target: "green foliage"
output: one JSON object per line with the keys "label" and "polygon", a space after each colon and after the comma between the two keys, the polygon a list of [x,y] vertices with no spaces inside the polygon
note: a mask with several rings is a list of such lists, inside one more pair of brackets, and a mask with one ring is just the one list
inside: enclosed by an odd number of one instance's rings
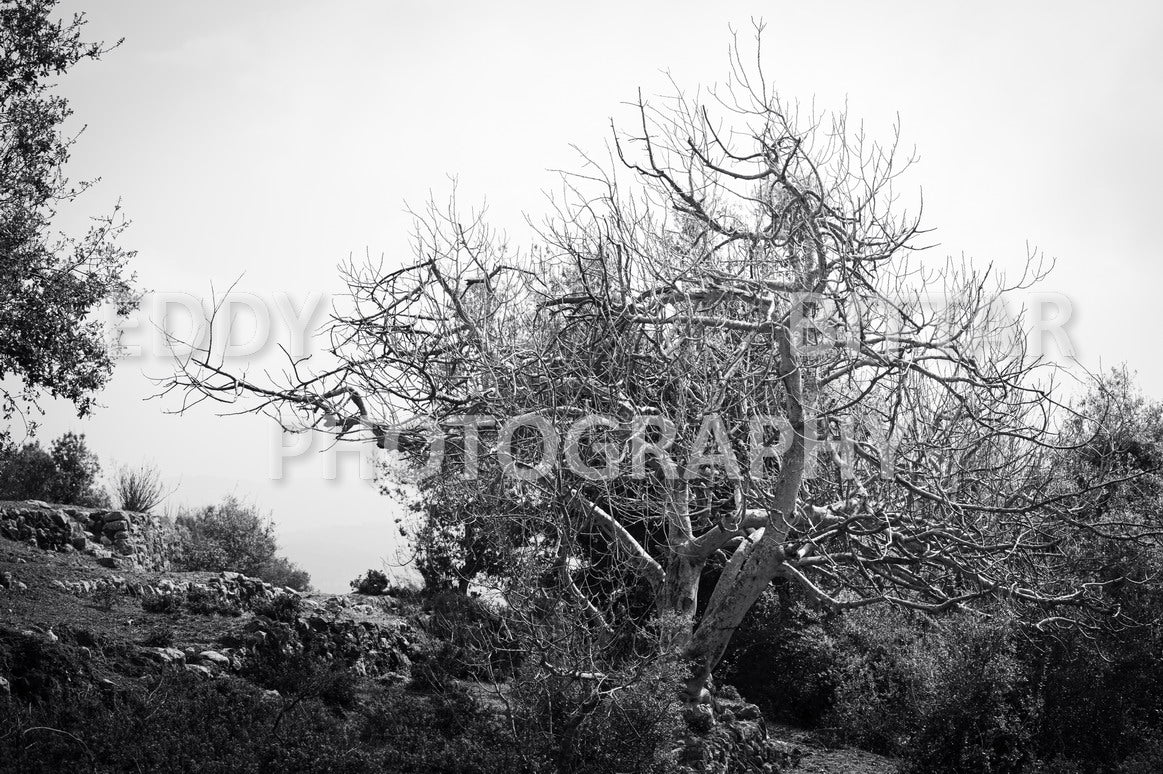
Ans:
{"label": "green foliage", "polygon": [[273,522],[254,505],[245,503],[233,496],[228,496],[219,504],[205,507],[195,512],[185,512],[176,517],[178,565],[181,569],[191,571],[233,571],[260,578],[274,584],[304,591],[310,588],[309,574],[286,559],[277,555],[278,547]]}
{"label": "green foliage", "polygon": [[117,315],[125,316],[136,303],[125,264],[133,255],[117,245],[125,225],[117,213],[98,219],[84,236],[70,237],[54,233],[52,222],[58,208],[76,199],[89,185],[72,183],[63,174],[74,138],[62,128],[71,111],[65,98],[53,93],[55,81],[84,59],[96,60],[108,50],[103,44],[81,40],[83,17],[78,15],[67,21],[55,21],[57,0],[6,0],[0,4],[0,118],[0,182],[0,280],[0,379],[14,377],[21,387],[15,392],[0,386],[0,414],[6,422],[19,412],[34,430],[32,417],[43,395],[70,400],[82,416],[91,410],[95,394],[111,375],[113,356],[105,328],[93,315],[102,303],[111,302]]}
{"label": "green foliage", "polygon": [[84,436],[68,432],[56,439],[47,452],[35,441],[19,447],[0,440],[0,499],[16,500],[39,499],[48,502],[73,505],[99,507],[108,506],[108,495],[99,487],[100,465],[96,457],[87,447]]}

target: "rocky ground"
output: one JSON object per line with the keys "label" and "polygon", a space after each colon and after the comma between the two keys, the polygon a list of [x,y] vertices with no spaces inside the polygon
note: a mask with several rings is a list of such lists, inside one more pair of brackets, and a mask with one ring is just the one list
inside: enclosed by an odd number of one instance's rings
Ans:
{"label": "rocky ground", "polygon": [[[407,683],[414,661],[422,661],[434,644],[392,597],[298,593],[233,573],[187,573],[142,568],[158,565],[153,557],[144,563],[128,549],[108,551],[91,541],[108,518],[122,531],[118,516],[84,513],[76,517],[36,506],[31,511],[7,502],[2,506],[22,512],[21,522],[41,531],[31,536],[0,535],[0,635],[67,641],[92,654],[92,673],[101,687],[116,689],[175,668],[209,680],[237,675],[247,660],[272,643],[289,644],[351,665],[373,685]],[[719,723],[707,738],[728,771],[786,771],[819,774],[887,774],[897,769],[892,761],[858,750],[825,748],[810,733],[765,722],[756,708],[734,695],[721,700],[718,714],[731,720]],[[72,525],[74,521],[97,526],[88,532],[88,544]],[[0,672],[0,691],[6,691],[13,676]],[[63,538],[72,530],[72,542]]]}

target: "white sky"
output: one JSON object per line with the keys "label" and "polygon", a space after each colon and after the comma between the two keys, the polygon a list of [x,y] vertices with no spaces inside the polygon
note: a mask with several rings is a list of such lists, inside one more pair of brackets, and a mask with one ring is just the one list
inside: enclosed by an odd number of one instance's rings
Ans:
{"label": "white sky", "polygon": [[[475,203],[486,195],[494,221],[518,225],[523,210],[536,214],[556,168],[577,166],[571,144],[601,153],[610,121],[636,93],[666,91],[665,68],[685,87],[726,78],[728,24],[746,29],[752,15],[767,19],[765,68],[785,96],[848,109],[875,136],[886,137],[896,113],[922,160],[905,182],[924,189],[927,222],[941,246],[936,252],[1017,266],[1030,243],[1059,261],[1045,288],[1066,293],[1074,304],[1073,337],[1082,361],[1092,367],[1128,361],[1149,393],[1163,396],[1163,365],[1154,355],[1160,272],[1156,233],[1163,177],[1161,60],[1163,4],[850,2],[586,3],[556,9],[547,3],[380,3],[204,2],[185,4],[105,0],[64,5],[90,12],[89,36],[127,41],[102,62],[78,67],[62,87],[87,129],[73,155],[72,177],[103,177],[84,200],[87,213],[104,211],[119,197],[134,223],[124,242],[139,251],[135,267],[146,289],[204,295],[246,273],[238,289],[261,295],[340,291],[334,266],[350,254],[384,255],[390,264],[407,257],[408,220],[402,204],[448,193],[448,174],[459,176],[461,201]],[[350,463],[337,482],[325,482],[322,458],[291,462],[285,480],[270,480],[273,425],[260,417],[218,418],[205,411],[179,418],[162,413],[176,403],[140,402],[154,387],[141,373],[164,374],[164,362],[149,358],[121,364],[94,418],[80,423],[64,407],[51,406],[41,435],[46,440],[68,429],[84,431],[104,463],[153,461],[182,485],[174,501],[199,505],[234,491],[274,511],[286,553],[306,567],[323,590],[343,590],[350,577],[394,554],[393,506],[357,480]]]}

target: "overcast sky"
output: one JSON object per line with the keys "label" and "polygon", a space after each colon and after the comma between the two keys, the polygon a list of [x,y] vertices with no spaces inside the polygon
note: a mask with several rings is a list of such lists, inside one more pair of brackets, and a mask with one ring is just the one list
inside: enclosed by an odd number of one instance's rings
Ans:
{"label": "overcast sky", "polygon": [[[1128,361],[1148,393],[1163,397],[1163,369],[1155,334],[1161,272],[1157,237],[1163,172],[1160,40],[1163,3],[691,3],[430,3],[155,2],[66,2],[64,8],[89,11],[89,36],[126,42],[101,62],[82,65],[62,85],[86,130],[74,152],[71,174],[103,179],[83,200],[86,212],[104,212],[119,198],[134,222],[124,242],[138,251],[135,267],[145,289],[203,296],[244,274],[238,289],[272,301],[280,291],[299,301],[340,290],[335,264],[366,252],[395,264],[408,256],[406,202],[421,206],[431,191],[440,199],[456,174],[463,202],[487,197],[494,221],[518,226],[523,212],[538,213],[555,168],[578,167],[572,145],[602,153],[610,123],[640,86],[646,94],[666,91],[665,69],[687,87],[725,79],[730,25],[746,29],[752,16],[767,19],[765,69],[786,97],[847,109],[875,136],[886,137],[898,113],[906,143],[917,147],[921,160],[905,183],[924,190],[927,223],[944,253],[1017,267],[1032,245],[1059,262],[1044,288],[1068,294],[1075,310],[1070,330],[1082,361],[1091,368]],[[351,461],[329,482],[322,454],[289,461],[283,480],[271,480],[276,428],[262,417],[168,416],[176,401],[141,402],[155,389],[146,377],[166,372],[144,327],[126,334],[147,355],[121,364],[93,419],[78,422],[65,407],[51,406],[42,431],[46,440],[68,429],[84,431],[104,463],[155,461],[180,487],[171,504],[207,504],[232,491],[273,511],[285,550],[324,590],[341,591],[350,577],[394,555],[394,506],[358,479]]]}

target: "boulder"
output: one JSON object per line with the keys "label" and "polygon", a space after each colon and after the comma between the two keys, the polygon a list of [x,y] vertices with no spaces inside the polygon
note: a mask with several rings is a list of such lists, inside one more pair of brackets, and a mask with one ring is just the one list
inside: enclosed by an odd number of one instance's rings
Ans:
{"label": "boulder", "polygon": [[143,649],[144,653],[152,659],[165,664],[175,663],[184,661],[185,655],[182,651],[176,648],[166,647],[148,647]]}
{"label": "boulder", "polygon": [[231,661],[229,657],[217,651],[211,650],[200,652],[199,658],[204,661],[227,668],[231,665]]}

